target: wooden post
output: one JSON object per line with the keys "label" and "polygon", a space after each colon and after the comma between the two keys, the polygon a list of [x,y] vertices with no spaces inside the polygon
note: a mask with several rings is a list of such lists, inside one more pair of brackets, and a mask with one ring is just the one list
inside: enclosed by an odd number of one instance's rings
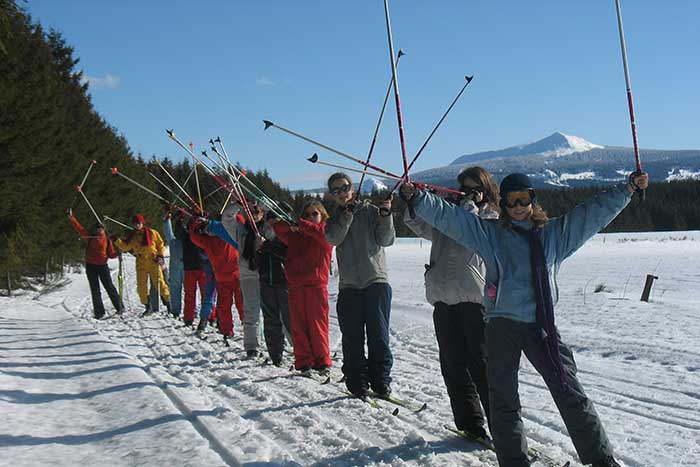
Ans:
{"label": "wooden post", "polygon": [[48,280],[48,279],[49,261],[47,260],[45,264],[44,279],[44,284],[47,284]]}
{"label": "wooden post", "polygon": [[655,279],[658,279],[658,277],[650,274],[647,274],[644,289],[642,294],[641,301],[649,302],[649,296],[650,295],[652,286]]}
{"label": "wooden post", "polygon": [[11,275],[9,269],[7,272],[7,283],[8,297],[11,297],[12,295],[11,282]]}

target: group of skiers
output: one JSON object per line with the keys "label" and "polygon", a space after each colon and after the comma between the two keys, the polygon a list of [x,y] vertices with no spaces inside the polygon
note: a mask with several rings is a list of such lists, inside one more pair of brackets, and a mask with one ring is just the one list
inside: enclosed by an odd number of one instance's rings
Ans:
{"label": "group of skiers", "polygon": [[[463,170],[457,178],[462,195],[454,198],[424,191],[419,184],[403,183],[399,195],[408,203],[404,221],[417,235],[431,240],[430,263],[425,266],[426,299],[432,304],[441,368],[457,429],[480,441],[488,440],[487,423],[501,467],[530,466],[518,392],[519,361],[523,352],[546,382],[582,462],[597,467],[619,467],[598,415],[579,382],[572,352],[560,339],[554,320],[554,307],[559,296],[555,276],[562,262],[622,212],[636,190],[647,189],[648,175],[633,173],[627,184],[605,191],[560,217],[551,220],[537,203],[536,193],[526,174],[510,174],[498,186],[486,169],[474,167]],[[159,295],[171,314],[179,317],[184,276],[184,323],[194,325],[196,288],[201,290],[199,332],[204,330],[214,307],[219,330],[225,340],[233,334],[231,308],[234,301],[243,325],[244,349],[248,358],[258,356],[259,319],[262,307],[265,340],[271,362],[281,366],[285,335],[291,338],[296,369],[306,374],[330,374],[328,283],[332,249],[335,245],[339,276],[336,310],[342,338],[343,372],[346,389],[356,397],[390,396],[393,359],[388,338],[392,295],[384,249],[394,244],[395,236],[390,197],[377,205],[358,200],[350,176],[340,172],[329,177],[327,197],[335,205],[329,214],[319,199],[305,202],[295,225],[284,223],[258,205],[244,206],[233,202],[224,210],[221,220],[176,215],[174,229],[170,212],[165,216],[165,234],[170,250],[170,287],[163,281],[164,241],[138,214],[132,221],[134,229],[125,240],[111,242],[100,225],[88,233],[69,212],[74,227],[86,240],[86,269],[92,292],[95,317],[104,316],[98,281],[103,283],[117,312],[124,309],[108,274],[107,259],[117,255],[115,248],[136,254],[138,294],[147,314],[154,311]],[[149,278],[155,293],[149,293],[147,282]]]}

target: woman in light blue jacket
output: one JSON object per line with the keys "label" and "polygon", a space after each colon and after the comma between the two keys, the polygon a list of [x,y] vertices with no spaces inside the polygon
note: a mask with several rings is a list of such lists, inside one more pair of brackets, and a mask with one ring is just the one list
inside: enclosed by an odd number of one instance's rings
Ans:
{"label": "woman in light blue jacket", "polygon": [[553,397],[582,462],[597,467],[619,467],[612,455],[612,450],[598,415],[576,377],[576,366],[570,349],[560,341],[554,322],[554,307],[558,298],[556,274],[563,260],[569,257],[590,238],[610,223],[626,206],[636,189],[645,189],[649,183],[647,174],[630,176],[629,183],[601,193],[560,217],[550,220],[536,202],[535,193],[528,177],[522,174],[511,174],[502,181],[500,191],[502,212],[499,220],[484,220],[408,183],[402,186],[401,193],[419,217],[459,243],[476,251],[484,260],[487,272],[486,281],[497,285],[495,296],[486,297],[486,342],[491,415],[490,428],[501,467],[525,467],[530,465],[518,393],[518,371],[522,351],[543,378]]}

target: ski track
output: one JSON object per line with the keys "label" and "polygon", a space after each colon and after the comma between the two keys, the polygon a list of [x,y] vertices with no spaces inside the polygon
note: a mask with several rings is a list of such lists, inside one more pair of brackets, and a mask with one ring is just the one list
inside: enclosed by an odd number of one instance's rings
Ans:
{"label": "ski track", "polygon": [[[170,319],[158,317],[127,322],[112,323],[113,328],[104,327],[100,331],[113,340],[125,339],[123,344],[132,351],[139,349],[138,357],[147,368],[160,367],[173,376],[203,391],[212,404],[239,415],[243,420],[257,420],[255,429],[273,438],[291,458],[289,462],[299,462],[305,465],[349,465],[378,461],[389,462],[400,453],[404,457],[403,449],[408,449],[414,444],[419,448],[421,436],[400,450],[395,445],[395,433],[408,425],[409,416],[399,418],[349,398],[342,393],[341,386],[323,386],[314,381],[301,380],[284,369],[269,366],[265,369],[274,373],[276,392],[272,395],[246,377],[231,377],[230,375],[254,369],[256,364],[235,357],[243,353],[242,348],[235,346],[223,350],[221,342],[211,343],[218,336],[213,335],[205,342],[172,331],[182,332],[183,328],[176,328]],[[299,437],[310,439],[320,438],[327,432],[336,434],[333,438],[321,439],[320,443],[329,448],[324,459],[318,460],[318,444],[309,450],[297,442]],[[283,413],[287,415],[291,426],[302,433],[287,434],[288,442],[276,429],[280,423],[279,418]],[[329,405],[331,414],[320,418],[315,408]],[[128,325],[135,338],[123,338],[124,332],[120,325]],[[372,429],[368,430],[367,424],[355,421],[363,417],[373,421]],[[333,455],[340,448],[351,451],[343,455]],[[356,405],[349,411],[345,408],[348,404]],[[239,412],[239,407],[247,407],[247,411]],[[453,446],[457,452],[460,446]]]}
{"label": "ski track", "polygon": [[[394,288],[391,334],[394,357],[393,388],[399,397],[428,403],[426,411],[415,414],[402,407],[397,417],[346,396],[338,380],[341,361],[334,362],[333,382],[328,385],[293,376],[288,370],[243,359],[241,324],[236,316],[236,336],[230,348],[224,348],[220,337],[211,331],[207,341],[198,340],[191,330],[162,315],[140,320],[140,305],[134,306],[130,297],[137,297],[130,262],[125,260],[125,300],[128,310],[122,318],[93,321],[89,294],[76,303],[66,298],[54,304],[91,323],[96,332],[60,336],[60,330],[26,334],[37,341],[36,349],[52,349],[51,340],[57,337],[90,343],[97,332],[122,348],[94,358],[102,360],[128,354],[139,361],[156,383],[192,396],[181,400],[183,416],[192,404],[217,412],[215,429],[195,427],[215,450],[240,443],[244,451],[234,450],[226,462],[234,466],[237,459],[259,458],[251,464],[283,465],[348,466],[352,465],[431,466],[457,465],[496,466],[495,454],[447,433],[441,425],[452,421],[451,411],[441,375],[432,321],[432,309],[425,301],[420,265],[428,259],[429,247],[407,239],[388,249],[391,271],[416,271],[415,277],[403,272],[403,281],[391,281]],[[654,243],[659,255],[639,257],[640,273],[620,275],[619,266],[629,260],[633,245],[624,241],[608,242],[604,252],[597,237],[562,267],[557,320],[564,340],[574,350],[583,386],[595,402],[619,458],[627,466],[663,465],[684,467],[697,464],[700,448],[700,354],[696,343],[698,316],[690,313],[682,280],[696,276],[677,272],[693,270],[695,256],[660,250],[674,242]],[[541,377],[523,357],[520,376],[523,417],[531,444],[551,457],[579,466],[575,450]],[[663,306],[638,302],[632,297],[639,296],[645,272],[652,271],[659,276],[654,292],[666,301]],[[329,286],[332,352],[340,352],[341,342],[335,310],[338,283],[334,277]],[[595,294],[592,289],[602,283],[612,292]],[[244,450],[257,443],[266,443],[264,451]],[[685,326],[668,326],[681,318]],[[61,356],[86,356],[68,352]]]}

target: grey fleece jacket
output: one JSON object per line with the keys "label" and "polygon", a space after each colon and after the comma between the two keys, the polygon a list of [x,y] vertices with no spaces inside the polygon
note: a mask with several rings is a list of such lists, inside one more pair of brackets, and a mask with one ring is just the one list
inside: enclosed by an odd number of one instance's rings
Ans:
{"label": "grey fleece jacket", "polygon": [[395,239],[395,233],[392,216],[381,216],[378,208],[366,200],[356,206],[352,214],[336,209],[326,223],[326,239],[330,244],[335,245],[340,279],[339,288],[349,288],[362,289],[374,283],[388,283],[388,272],[385,255],[384,248],[393,244]]}
{"label": "grey fleece jacket", "polygon": [[[426,266],[425,278],[426,300],[433,305],[438,302],[453,305],[465,302],[484,304],[486,267],[482,258],[470,248],[461,245],[454,240],[435,229],[419,217],[411,218],[407,208],[404,217],[404,222],[415,234],[432,242],[430,254],[430,264]],[[498,219],[498,213],[487,208],[479,210],[472,201],[463,201],[460,205],[465,211],[485,219]]]}
{"label": "grey fleece jacket", "polygon": [[250,269],[249,262],[242,258],[242,253],[248,233],[245,225],[238,222],[236,216],[242,209],[238,203],[232,202],[226,208],[222,214],[221,222],[224,227],[233,240],[237,242],[240,247],[241,255],[239,259],[239,264],[240,278],[242,281],[247,279],[252,280],[259,279],[259,271]]}

